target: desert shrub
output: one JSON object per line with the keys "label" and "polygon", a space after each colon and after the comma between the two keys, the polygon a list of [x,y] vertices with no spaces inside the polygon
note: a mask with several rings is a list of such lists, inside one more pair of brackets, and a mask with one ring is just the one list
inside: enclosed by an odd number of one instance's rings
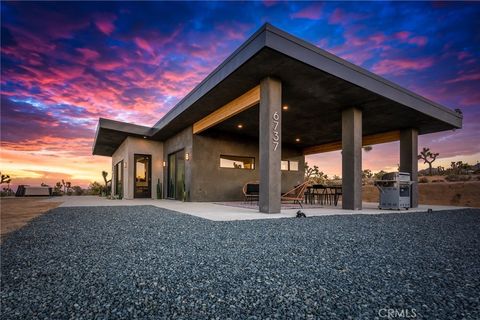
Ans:
{"label": "desert shrub", "polygon": [[417,181],[420,183],[428,183],[429,182],[428,178],[424,177],[422,177]]}
{"label": "desert shrub", "polygon": [[83,195],[84,191],[80,186],[74,186],[72,187],[74,195]]}
{"label": "desert shrub", "polygon": [[444,179],[450,182],[463,181],[467,181],[471,180],[471,176],[463,175],[456,175],[453,174],[449,175]]}

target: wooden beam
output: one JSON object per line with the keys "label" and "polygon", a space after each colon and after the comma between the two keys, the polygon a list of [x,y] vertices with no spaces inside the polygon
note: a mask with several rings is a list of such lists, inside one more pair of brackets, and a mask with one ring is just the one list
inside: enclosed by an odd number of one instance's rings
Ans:
{"label": "wooden beam", "polygon": [[[400,130],[394,130],[396,131],[391,131],[383,133],[376,134],[365,136],[363,136],[362,141],[362,146],[372,145],[390,142],[397,141],[400,139]],[[341,141],[338,141],[319,145],[305,148],[303,150],[303,154],[306,155],[336,151],[342,149],[342,145]]]}
{"label": "wooden beam", "polygon": [[193,133],[196,134],[201,132],[219,123],[224,121],[245,110],[254,106],[259,103],[260,99],[260,87],[259,85],[221,107],[197,122],[193,126]]}

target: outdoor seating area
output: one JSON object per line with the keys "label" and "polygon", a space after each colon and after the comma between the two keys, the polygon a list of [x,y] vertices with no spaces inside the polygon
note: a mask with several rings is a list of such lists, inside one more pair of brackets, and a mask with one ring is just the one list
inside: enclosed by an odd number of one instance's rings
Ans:
{"label": "outdoor seating area", "polygon": [[[311,184],[307,181],[298,185],[297,185],[292,189],[286,192],[281,195],[282,207],[284,202],[290,202],[294,204],[298,204],[302,209],[305,204],[315,207],[328,205],[331,206],[337,206],[342,195],[342,185],[333,185]],[[244,204],[254,205],[258,205],[260,189],[260,185],[258,181],[251,181],[253,182],[248,182],[243,186],[242,191],[244,195]]]}
{"label": "outdoor seating area", "polygon": [[305,203],[313,204],[328,205],[332,205],[337,206],[340,199],[342,195],[342,185],[332,185],[314,184],[308,186],[304,196]]}

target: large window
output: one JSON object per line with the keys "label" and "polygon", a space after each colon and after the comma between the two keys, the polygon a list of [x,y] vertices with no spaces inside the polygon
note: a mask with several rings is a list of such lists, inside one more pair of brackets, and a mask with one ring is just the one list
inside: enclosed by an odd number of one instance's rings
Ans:
{"label": "large window", "polygon": [[220,167],[223,168],[245,169],[250,170],[254,170],[255,168],[255,158],[253,157],[233,156],[225,155],[221,155],[220,158]]}

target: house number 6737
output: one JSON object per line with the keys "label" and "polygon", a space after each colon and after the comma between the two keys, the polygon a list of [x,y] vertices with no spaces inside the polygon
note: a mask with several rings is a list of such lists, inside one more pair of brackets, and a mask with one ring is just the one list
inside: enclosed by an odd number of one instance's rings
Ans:
{"label": "house number 6737", "polygon": [[272,140],[274,148],[274,151],[276,151],[278,147],[280,138],[278,129],[280,117],[277,111],[272,115],[273,121],[273,135]]}

